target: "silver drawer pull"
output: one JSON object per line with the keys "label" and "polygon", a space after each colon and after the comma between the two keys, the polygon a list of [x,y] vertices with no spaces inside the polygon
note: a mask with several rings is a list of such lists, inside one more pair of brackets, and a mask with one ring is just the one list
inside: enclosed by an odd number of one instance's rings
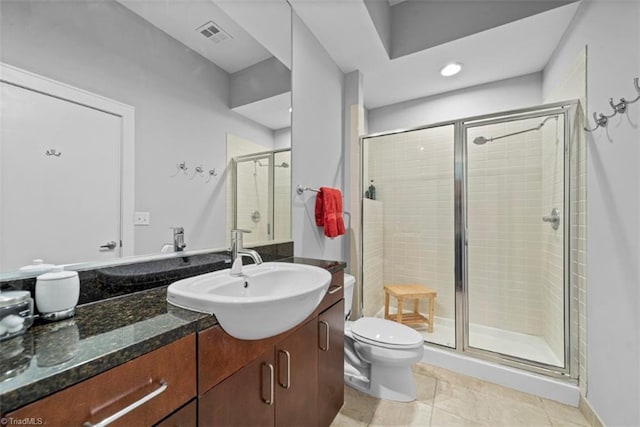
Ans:
{"label": "silver drawer pull", "polygon": [[262,368],[267,367],[269,370],[269,391],[270,395],[266,400],[263,395],[262,399],[265,404],[269,405],[273,405],[274,399],[274,368],[272,364],[263,362],[262,364]]}
{"label": "silver drawer pull", "polygon": [[324,351],[328,351],[329,349],[329,335],[330,327],[328,322],[324,321],[321,321],[318,323],[326,328],[325,334],[325,347],[322,347],[322,345],[320,345],[320,350]]}
{"label": "silver drawer pull", "polygon": [[331,289],[329,289],[328,294],[335,294],[335,293],[340,291],[343,287],[344,286],[340,285]]}
{"label": "silver drawer pull", "polygon": [[167,389],[168,385],[165,380],[159,380],[160,387],[130,405],[126,407],[114,414],[108,417],[96,424],[93,424],[89,422],[85,422],[82,427],[103,427],[108,425],[125,415],[154,398],[162,393]]}
{"label": "silver drawer pull", "polygon": [[[278,354],[280,355],[281,354],[286,356],[286,367],[287,371],[286,378],[286,383],[280,381],[280,374],[278,380],[280,386],[285,389],[289,389],[290,388],[291,378],[291,357],[290,353],[286,350],[279,350]],[[279,373],[281,372],[282,368],[280,362],[279,365]]]}

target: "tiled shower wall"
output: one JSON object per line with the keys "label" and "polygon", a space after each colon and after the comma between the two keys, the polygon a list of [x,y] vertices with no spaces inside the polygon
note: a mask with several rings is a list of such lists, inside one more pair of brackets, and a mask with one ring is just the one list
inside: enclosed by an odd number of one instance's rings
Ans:
{"label": "tiled shower wall", "polygon": [[[378,200],[383,202],[383,271],[382,284],[402,284],[415,283],[422,284],[437,291],[435,315],[451,319],[455,318],[454,289],[454,216],[453,125],[378,137],[368,139],[365,148],[365,183],[373,178]],[[382,286],[377,283],[368,283],[366,277],[363,281],[365,294],[373,287]],[[373,314],[381,308],[367,306],[365,296],[365,314]],[[365,222],[363,245],[367,246],[368,222]],[[422,303],[421,311],[426,313],[427,307]],[[366,252],[363,259],[367,262]]]}
{"label": "tiled shower wall", "polygon": [[363,281],[366,285],[363,289],[363,316],[375,316],[384,304],[383,280],[384,246],[384,238],[383,203],[380,201],[363,199]]}
{"label": "tiled shower wall", "polygon": [[534,335],[543,335],[543,328],[541,320],[545,316],[544,291],[542,284],[542,194],[542,136],[540,132],[530,132],[477,145],[471,142],[477,137],[496,137],[534,127],[540,123],[540,118],[469,128],[468,133],[467,189],[468,193],[468,275],[470,323]]}

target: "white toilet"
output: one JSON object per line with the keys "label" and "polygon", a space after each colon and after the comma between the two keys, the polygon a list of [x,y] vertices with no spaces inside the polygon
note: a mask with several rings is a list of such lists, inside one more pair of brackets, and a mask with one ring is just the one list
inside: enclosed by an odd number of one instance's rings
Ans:
{"label": "white toilet", "polygon": [[[344,376],[346,384],[356,389],[378,398],[406,402],[416,400],[416,388],[411,366],[422,359],[423,351],[423,338],[420,333],[409,327],[395,322],[379,318],[363,317],[353,322],[346,320],[345,325],[345,368]],[[355,279],[352,275],[344,274],[345,320],[350,313],[353,297]]]}

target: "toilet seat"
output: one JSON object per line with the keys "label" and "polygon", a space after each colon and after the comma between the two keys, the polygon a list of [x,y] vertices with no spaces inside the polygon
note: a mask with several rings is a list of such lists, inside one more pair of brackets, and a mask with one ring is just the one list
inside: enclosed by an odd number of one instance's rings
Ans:
{"label": "toilet seat", "polygon": [[356,321],[351,324],[351,332],[358,341],[377,346],[394,349],[411,349],[422,346],[424,341],[422,335],[410,327],[394,322],[388,320],[377,318],[364,317]]}

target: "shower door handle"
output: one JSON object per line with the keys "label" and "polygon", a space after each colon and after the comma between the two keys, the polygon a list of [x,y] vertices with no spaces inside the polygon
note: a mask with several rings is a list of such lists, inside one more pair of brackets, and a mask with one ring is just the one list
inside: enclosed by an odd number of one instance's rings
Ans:
{"label": "shower door handle", "polygon": [[553,208],[550,214],[550,215],[542,217],[543,222],[547,222],[551,224],[551,227],[555,230],[559,229],[560,221],[559,211],[557,208]]}

